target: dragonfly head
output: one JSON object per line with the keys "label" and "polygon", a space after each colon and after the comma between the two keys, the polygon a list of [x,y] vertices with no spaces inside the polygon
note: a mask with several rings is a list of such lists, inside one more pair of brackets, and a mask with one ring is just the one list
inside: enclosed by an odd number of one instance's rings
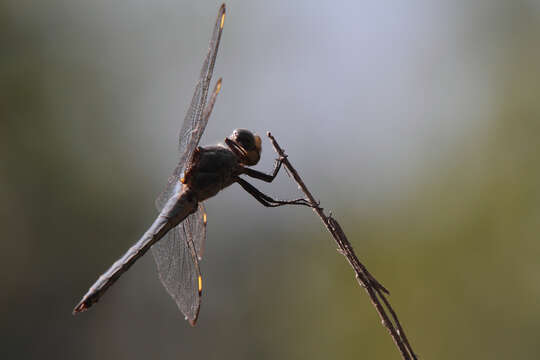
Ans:
{"label": "dragonfly head", "polygon": [[243,163],[249,166],[255,165],[259,162],[262,150],[261,143],[261,138],[257,135],[248,130],[244,129],[235,129],[228,139],[229,139],[231,144],[229,145],[234,147],[233,151],[241,156],[241,159]]}

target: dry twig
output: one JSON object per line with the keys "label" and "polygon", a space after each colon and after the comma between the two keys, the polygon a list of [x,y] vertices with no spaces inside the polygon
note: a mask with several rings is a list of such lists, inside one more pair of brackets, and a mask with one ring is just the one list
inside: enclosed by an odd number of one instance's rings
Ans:
{"label": "dry twig", "polygon": [[[284,151],[278,144],[269,131],[267,134],[270,139],[275,150],[282,159],[285,166],[306,196],[313,208],[335,240],[338,246],[340,253],[344,255],[354,270],[357,281],[366,291],[382,322],[383,326],[385,326],[401,354],[402,358],[408,360],[417,358],[411,347],[395,312],[386,297],[389,293],[387,289],[382,286],[358,259],[344,232],[338,222],[330,215],[326,215],[324,211],[308,189],[296,170],[293,168]],[[390,312],[390,318],[386,311]]]}

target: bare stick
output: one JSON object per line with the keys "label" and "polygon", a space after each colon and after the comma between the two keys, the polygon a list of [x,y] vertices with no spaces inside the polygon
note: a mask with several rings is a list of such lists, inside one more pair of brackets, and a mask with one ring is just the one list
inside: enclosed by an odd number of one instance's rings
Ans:
{"label": "bare stick", "polygon": [[[323,209],[313,196],[295,169],[289,161],[284,151],[278,144],[269,131],[267,134],[270,139],[275,150],[282,159],[285,167],[304,193],[315,211],[336,242],[340,253],[345,256],[355,273],[356,278],[359,284],[365,289],[383,324],[386,328],[400,352],[402,358],[406,360],[418,360],[411,347],[395,312],[386,297],[390,292],[370,274],[367,269],[358,259],[352,247],[340,225],[331,215],[326,215]],[[390,312],[390,318],[386,311]]]}

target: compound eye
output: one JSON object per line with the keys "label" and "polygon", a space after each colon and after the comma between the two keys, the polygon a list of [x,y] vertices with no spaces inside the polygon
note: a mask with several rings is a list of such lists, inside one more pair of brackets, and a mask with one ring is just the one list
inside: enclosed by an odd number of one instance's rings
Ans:
{"label": "compound eye", "polygon": [[253,143],[252,138],[248,137],[243,137],[241,140],[242,146],[247,150],[252,150],[253,148]]}
{"label": "compound eye", "polygon": [[236,129],[234,133],[235,140],[240,144],[247,150],[251,149],[253,146],[254,141],[253,139],[253,135],[250,131],[243,129]]}
{"label": "compound eye", "polygon": [[261,140],[260,136],[256,135],[254,136],[255,142],[255,146],[259,153],[261,152],[262,144],[261,145]]}

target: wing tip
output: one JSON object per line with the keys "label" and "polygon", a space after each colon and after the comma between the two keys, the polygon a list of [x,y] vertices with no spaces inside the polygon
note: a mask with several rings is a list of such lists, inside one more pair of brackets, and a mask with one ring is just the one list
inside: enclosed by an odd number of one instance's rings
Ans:
{"label": "wing tip", "polygon": [[218,13],[219,21],[219,26],[220,30],[223,29],[225,18],[226,10],[226,6],[223,2],[219,9]]}
{"label": "wing tip", "polygon": [[199,305],[198,305],[195,313],[193,318],[186,317],[186,321],[187,319],[189,323],[192,327],[195,327],[197,323],[200,310],[200,302]]}

